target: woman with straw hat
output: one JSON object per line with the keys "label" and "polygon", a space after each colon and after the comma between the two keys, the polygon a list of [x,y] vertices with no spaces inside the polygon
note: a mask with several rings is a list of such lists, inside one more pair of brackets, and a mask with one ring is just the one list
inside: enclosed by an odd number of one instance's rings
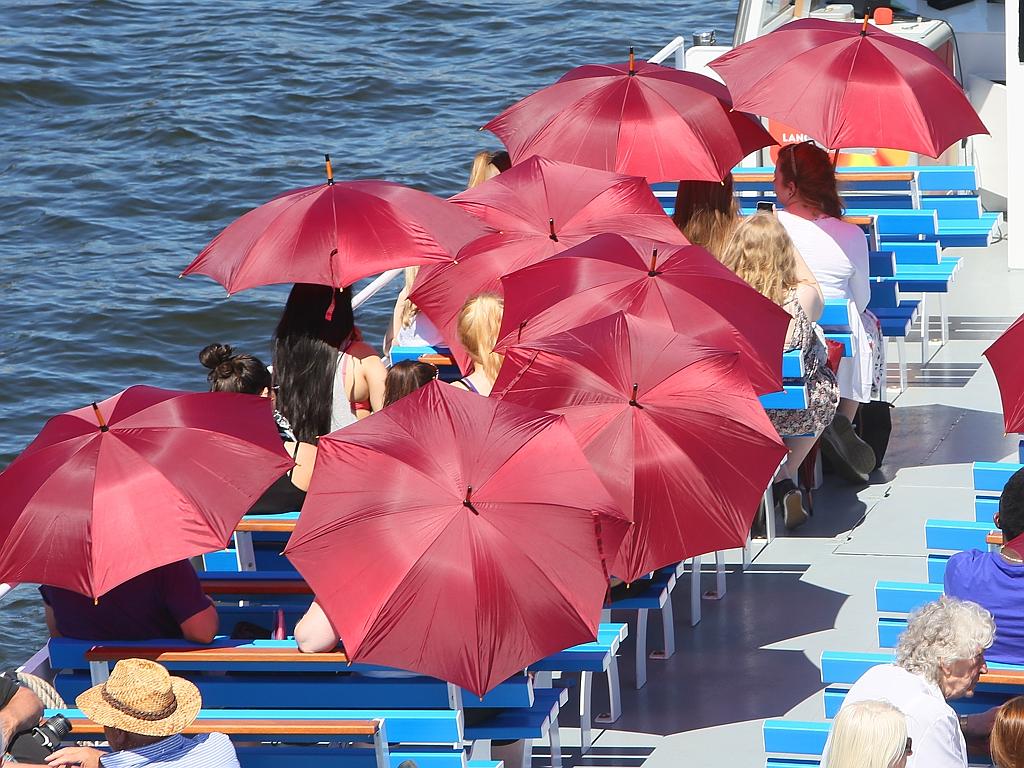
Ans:
{"label": "woman with straw hat", "polygon": [[140,659],[127,659],[118,662],[105,683],[92,687],[77,697],[76,704],[91,720],[104,727],[104,734],[112,750],[110,754],[88,747],[66,747],[55,752],[46,760],[50,766],[81,766],[85,768],[140,768],[144,766],[174,766],[178,768],[240,768],[234,748],[227,736],[216,732],[187,738],[181,734],[197,717],[201,707],[201,696],[196,686],[189,681],[169,675],[164,667],[152,661]]}

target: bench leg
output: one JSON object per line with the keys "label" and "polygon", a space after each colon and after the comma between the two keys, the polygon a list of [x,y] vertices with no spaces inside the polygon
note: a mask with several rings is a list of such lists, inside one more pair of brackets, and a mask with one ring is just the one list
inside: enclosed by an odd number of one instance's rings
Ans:
{"label": "bench leg", "polygon": [[691,613],[691,626],[695,626],[701,620],[701,556],[695,556],[691,561],[690,603]]}
{"label": "bench leg", "polygon": [[618,720],[621,715],[621,695],[619,678],[618,673],[618,657],[613,657],[606,673],[607,679],[610,707],[609,705],[610,712],[600,714],[595,718],[595,722],[603,724],[613,723]]}
{"label": "bench leg", "polygon": [[109,663],[105,661],[91,661],[89,665],[91,681],[93,685],[99,685],[105,683],[109,676]]}
{"label": "bench leg", "polygon": [[674,624],[674,614],[671,594],[661,610],[663,626],[663,638],[664,646],[662,651],[654,651],[650,654],[651,658],[660,659],[666,659],[674,655],[675,649]]}
{"label": "bench leg", "polygon": [[900,393],[903,393],[907,388],[908,383],[907,378],[907,358],[905,337],[898,337],[896,342],[899,366],[899,381]]}
{"label": "bench leg", "polygon": [[765,523],[766,543],[770,544],[775,539],[775,508],[772,490],[772,482],[770,482],[764,494],[763,501],[765,508]]}
{"label": "bench leg", "polygon": [[473,761],[490,761],[491,757],[491,742],[487,739],[477,739],[471,743],[469,754],[469,759]]}
{"label": "bench leg", "polygon": [[[562,768],[562,760],[560,736],[559,726],[556,718],[549,727],[548,736],[551,755],[551,768]],[[528,754],[527,761],[522,764],[528,768],[530,765],[530,757]]]}
{"label": "bench leg", "polygon": [[725,558],[725,550],[720,550],[715,552],[716,564],[716,588],[715,599],[722,599],[726,594],[727,588],[726,581]]}
{"label": "bench leg", "polygon": [[927,306],[927,294],[923,293],[920,304],[920,309],[921,331],[922,336],[921,359],[922,367],[926,365],[928,361],[928,347],[930,327],[929,316]]}
{"label": "bench leg", "polygon": [[[593,744],[592,727],[592,673],[588,671],[582,671],[580,677],[580,696],[579,703],[580,725],[581,753],[585,755]],[[615,663],[613,658],[612,665]]]}
{"label": "bench leg", "polygon": [[387,742],[381,738],[382,734],[379,730],[374,736],[373,746],[376,756],[376,764],[377,768],[389,768],[390,764],[389,751],[389,747]]}
{"label": "bench leg", "polygon": [[749,567],[752,561],[752,541],[750,533],[748,532],[742,551],[742,570],[746,571]]}
{"label": "bench leg", "polygon": [[241,531],[234,534],[237,563],[239,572],[248,572],[256,570],[255,558],[251,532],[245,531]]}
{"label": "bench leg", "polygon": [[637,628],[635,662],[635,671],[636,681],[635,686],[638,690],[646,684],[647,674],[646,666],[647,654],[647,631],[648,609],[640,609],[637,613]]}
{"label": "bench leg", "polygon": [[947,316],[946,304],[944,299],[944,295],[940,293],[937,299],[939,308],[940,322],[941,326],[940,331],[940,336],[941,342],[944,346],[948,342],[949,338],[948,315]]}

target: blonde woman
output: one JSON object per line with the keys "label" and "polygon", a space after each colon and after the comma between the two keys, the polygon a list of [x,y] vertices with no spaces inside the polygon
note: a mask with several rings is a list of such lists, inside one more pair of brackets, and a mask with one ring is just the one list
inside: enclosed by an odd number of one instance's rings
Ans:
{"label": "blonde woman", "polygon": [[428,346],[433,348],[444,343],[440,333],[430,320],[422,314],[409,297],[420,268],[415,266],[404,269],[404,285],[397,298],[391,325],[385,339],[385,351],[388,355],[393,346],[408,347]]}
{"label": "blonde woman", "polygon": [[485,396],[489,395],[496,379],[504,357],[493,350],[501,323],[503,311],[503,299],[494,293],[480,293],[469,298],[460,311],[457,324],[459,340],[468,353],[473,363],[473,372],[452,384]]}
{"label": "blonde woman", "polygon": [[505,171],[511,167],[510,157],[506,151],[502,150],[493,152],[483,150],[475,154],[469,177],[467,187],[472,188]]}
{"label": "blonde woman", "polygon": [[908,759],[912,754],[912,742],[908,734],[906,715],[886,701],[869,700],[855,703],[843,708],[835,718],[825,749],[825,756],[822,762],[822,768],[905,768]]}
{"label": "blonde woman", "polygon": [[690,242],[704,248],[720,260],[726,244],[740,221],[739,212],[733,193],[733,178],[730,172],[722,182],[696,181],[680,181],[678,186],[673,221]]}
{"label": "blonde woman", "polygon": [[793,315],[785,343],[785,351],[800,349],[803,357],[809,407],[801,410],[768,409],[767,413],[789,449],[787,460],[780,472],[775,494],[781,503],[786,527],[792,529],[804,523],[808,517],[797,481],[798,469],[815,443],[817,437],[832,420],[839,400],[839,393],[835,376],[827,366],[827,352],[812,323],[821,315],[824,303],[817,281],[797,252],[785,230],[772,213],[758,213],[739,224],[722,255],[722,262],[755,289]]}

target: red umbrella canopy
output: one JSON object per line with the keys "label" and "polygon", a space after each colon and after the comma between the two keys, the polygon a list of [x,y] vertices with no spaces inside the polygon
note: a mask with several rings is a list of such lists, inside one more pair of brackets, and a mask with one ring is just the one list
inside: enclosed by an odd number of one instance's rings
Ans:
{"label": "red umbrella canopy", "polygon": [[791,318],[789,314],[756,291],[702,248],[692,245],[676,245],[603,233],[556,256],[501,278],[506,300],[497,349],[561,332],[621,310],[686,334],[711,347],[739,351],[741,364],[758,394],[781,390],[781,353]]}
{"label": "red umbrella canopy", "polygon": [[605,558],[612,558],[629,524],[605,491],[561,417],[477,395],[434,381],[375,415],[321,439],[311,490],[285,553],[311,586],[353,660],[398,667],[451,681],[480,695],[539,658],[594,638],[608,584]]}
{"label": "red umbrella canopy", "polygon": [[5,532],[0,549],[0,581],[41,583],[66,588],[95,598],[135,576],[155,567],[224,547],[240,519],[262,493],[293,464],[284,449],[275,424],[269,399],[233,393],[187,393],[136,385],[100,403],[51,418],[33,442],[0,475],[0,530]]}
{"label": "red umbrella canopy", "polygon": [[476,293],[501,290],[501,276],[540,261],[584,241],[597,234],[607,232],[641,236],[677,244],[688,243],[659,204],[646,182],[640,178],[604,172],[538,157],[532,157],[484,183],[451,198],[456,205],[474,214],[495,230],[470,244],[459,253],[457,260],[441,265],[432,265],[421,270],[410,298],[443,334],[463,371],[469,371],[470,361],[457,336],[457,316],[466,299]]}
{"label": "red umbrella canopy", "polygon": [[218,235],[181,274],[199,273],[212,277],[232,293],[256,286],[283,283],[310,283],[344,288],[361,278],[395,268],[450,260],[460,247],[487,231],[477,220],[446,201],[418,190],[383,181],[367,180],[335,183],[331,177],[328,183],[288,192],[241,216]]}
{"label": "red umbrella canopy", "polygon": [[729,92],[722,84],[705,76],[644,62],[635,63],[631,63],[581,66],[568,72],[558,82],[514,104],[484,126],[505,142],[513,164],[534,154],[608,171],[646,177],[651,182],[685,179],[719,181],[749,153],[776,143],[754,117],[733,110]]}
{"label": "red umbrella canopy", "polygon": [[807,134],[828,148],[859,147],[880,147],[913,151],[936,157],[956,141],[970,135],[988,132],[957,82],[942,61],[926,46],[897,36],[872,25],[801,18],[718,57],[710,66],[724,79],[732,95],[734,108],[774,118]]}
{"label": "red umbrella canopy", "polygon": [[1020,362],[1024,354],[1024,315],[1022,315],[983,353],[993,368],[999,388],[1004,416],[1004,429],[1006,433],[1017,433],[1024,432],[1024,366]]}
{"label": "red umbrella canopy", "polygon": [[509,348],[494,390],[503,401],[543,408],[564,415],[587,456],[620,508],[633,511],[634,524],[622,545],[611,572],[629,582],[653,570],[695,555],[743,545],[760,498],[786,451],[739,365],[737,353],[712,349],[650,321],[619,312],[581,327]]}

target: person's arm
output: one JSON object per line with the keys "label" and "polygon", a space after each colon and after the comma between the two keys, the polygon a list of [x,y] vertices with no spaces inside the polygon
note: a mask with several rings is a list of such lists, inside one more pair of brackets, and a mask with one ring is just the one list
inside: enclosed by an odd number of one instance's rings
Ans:
{"label": "person's arm", "polygon": [[393,312],[392,321],[385,334],[383,346],[383,351],[385,355],[389,355],[394,341],[398,336],[402,326],[402,311],[404,303],[408,295],[408,286],[402,288],[397,298]]}
{"label": "person's arm", "polygon": [[797,293],[801,305],[810,320],[817,321],[823,311],[824,301],[823,293],[815,276],[795,246],[793,249],[795,264],[794,274],[798,282]]}
{"label": "person's arm", "polygon": [[38,725],[43,712],[43,706],[36,694],[27,688],[19,686],[7,703],[0,710],[0,755],[4,752],[10,744],[12,738],[16,733]]}
{"label": "person's arm", "polygon": [[363,397],[353,397],[357,393],[365,393],[369,400],[373,413],[382,410],[384,401],[384,392],[387,369],[374,349],[366,344],[353,345],[350,351],[353,358],[357,363],[353,372],[356,379],[353,383],[353,390],[350,394],[350,400],[363,400]]}
{"label": "person's arm", "polygon": [[304,653],[328,652],[336,649],[339,642],[339,635],[324,612],[317,602],[313,601],[307,611],[295,626],[294,635],[299,650]]}
{"label": "person's arm", "polygon": [[302,491],[308,491],[317,453],[317,446],[299,441],[297,453],[295,443],[286,443],[286,449],[289,455],[294,455],[296,463],[290,477],[292,484]]}
{"label": "person's arm", "polygon": [[208,599],[208,607],[181,622],[180,626],[184,639],[199,644],[210,644],[216,636],[219,625],[219,616],[215,605]]}
{"label": "person's arm", "polygon": [[49,604],[44,605],[45,615],[45,621],[51,638],[58,638],[62,636],[58,630],[56,617],[52,608]]}
{"label": "person's arm", "polygon": [[[937,717],[925,728],[917,733],[913,733],[913,765],[931,768],[965,768],[966,763],[956,714],[950,710],[947,714]],[[913,719],[913,715],[908,715],[909,719]]]}
{"label": "person's arm", "polygon": [[106,753],[90,747],[66,747],[56,751],[45,758],[48,765],[53,767],[76,766],[83,768],[101,768],[100,758]]}
{"label": "person's arm", "polygon": [[188,561],[179,561],[163,567],[160,572],[161,578],[161,596],[167,609],[178,624],[185,640],[199,644],[208,644],[215,638],[219,625],[219,619],[216,608],[210,599],[204,592],[197,573]]}
{"label": "person's arm", "polygon": [[853,266],[854,270],[849,280],[850,295],[856,306],[859,314],[866,309],[870,299],[869,262],[867,242],[857,227],[857,236],[851,239],[845,250],[847,256]]}

